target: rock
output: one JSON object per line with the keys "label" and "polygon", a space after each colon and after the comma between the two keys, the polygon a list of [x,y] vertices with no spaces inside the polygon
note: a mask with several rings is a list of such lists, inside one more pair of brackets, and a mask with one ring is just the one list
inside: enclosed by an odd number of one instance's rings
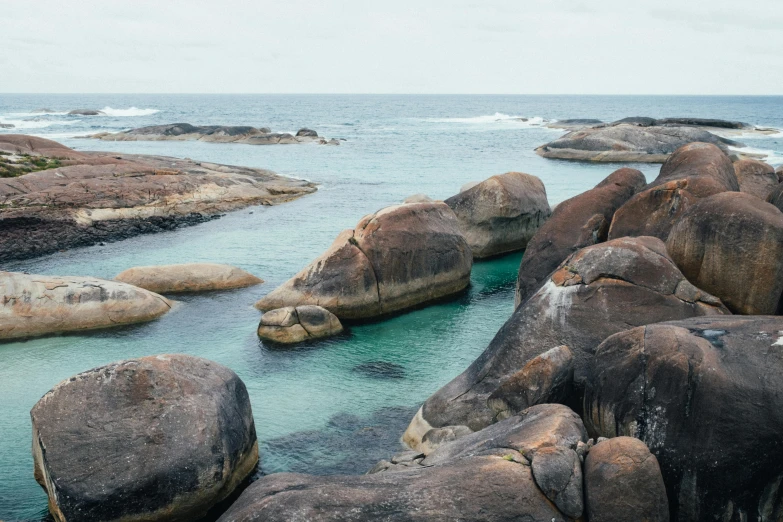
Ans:
{"label": "rock", "polygon": [[352,371],[360,373],[372,378],[387,379],[401,379],[405,377],[405,367],[401,365],[384,361],[371,361],[359,364],[353,367]]}
{"label": "rock", "polygon": [[208,263],[192,263],[187,264],[134,267],[124,271],[116,276],[115,280],[143,288],[158,293],[172,293],[195,292],[241,288],[263,283],[261,279],[239,268],[227,265]]}
{"label": "rock", "polygon": [[783,317],[727,316],[697,318],[636,328],[610,337],[597,348],[594,363],[595,369],[587,383],[584,401],[584,418],[591,432],[610,437],[624,435],[641,439],[658,459],[668,493],[673,520],[778,520],[783,496],[779,486],[783,472],[783,449],[780,436],[783,431],[783,358],[782,345]]}
{"label": "rock", "polygon": [[106,114],[103,111],[90,109],[76,109],[68,112],[68,115],[93,116],[102,115]]}
{"label": "rock", "polygon": [[415,194],[408,197],[403,201],[404,204],[413,203],[417,203],[430,202],[435,201],[424,194]]}
{"label": "rock", "polygon": [[431,453],[437,448],[446,443],[452,442],[462,437],[472,434],[472,430],[466,426],[458,425],[460,426],[447,426],[440,428],[434,428],[427,430],[422,437],[417,449],[422,453],[426,455]]}
{"label": "rock", "polygon": [[[587,438],[579,416],[563,406],[543,405],[493,426],[484,432],[473,434],[469,445],[463,444],[464,438],[442,446],[425,459],[426,465],[412,464],[408,466],[383,460],[377,467],[380,471],[369,475],[320,477],[286,473],[268,475],[249,486],[218,522],[231,522],[308,520],[313,522],[345,520],[360,521],[388,520],[409,521],[498,521],[520,520],[564,522],[572,518],[559,510],[539,488],[530,465],[553,448],[568,448]],[[555,465],[545,463],[546,457],[541,457],[542,464],[538,466],[549,480],[558,478],[560,474]],[[581,497],[581,485],[577,495]]]}
{"label": "rock", "polygon": [[63,381],[43,396],[31,411],[35,478],[48,491],[50,512],[57,521],[190,521],[201,517],[205,511],[228,496],[252,471],[258,460],[258,447],[249,398],[245,386],[234,372],[214,362],[191,356],[177,354],[152,356],[117,362],[82,373]]}
{"label": "rock", "polygon": [[561,129],[574,130],[603,124],[603,121],[595,119],[566,119],[562,120],[558,120],[547,124],[545,127],[557,129]]}
{"label": "rock", "polygon": [[299,130],[298,130],[296,134],[297,137],[318,137],[318,135],[316,131],[307,128],[303,128]]}
{"label": "rock", "polygon": [[391,206],[364,217],[353,230],[344,230],[325,253],[288,281],[256,303],[256,307],[263,310],[306,304],[322,306],[342,319],[362,319],[388,314],[461,292],[469,283],[472,260],[471,251],[460,230],[455,215],[442,201]]}
{"label": "rock", "polygon": [[7,129],[15,128],[15,125],[11,124],[0,123],[0,128]]}
{"label": "rock", "polygon": [[569,346],[574,358],[574,393],[565,402],[578,405],[595,347],[612,334],[640,325],[695,316],[725,314],[729,313],[717,298],[699,290],[688,282],[668,255],[664,243],[654,237],[617,239],[582,249],[565,260],[540,290],[518,308],[497,334],[487,348],[471,366],[428,399],[407,430],[404,439],[411,448],[416,449],[422,435],[429,429],[452,425],[465,425],[476,432],[495,421],[495,416],[487,400],[503,383],[535,358],[553,347],[564,345]]}
{"label": "rock", "polygon": [[111,327],[150,321],[163,315],[171,309],[172,304],[162,296],[127,284],[86,277],[65,277],[7,272],[0,271],[0,294],[2,298],[0,310],[0,340],[25,338],[57,333],[71,332]]}
{"label": "rock", "polygon": [[530,239],[551,214],[544,185],[538,177],[518,172],[511,172],[501,175],[493,176],[473,187],[447,199],[445,203],[454,211],[475,258],[485,258],[525,248]]}
{"label": "rock", "polygon": [[520,265],[515,300],[517,306],[538,291],[548,276],[571,254],[582,248],[605,241],[615,211],[647,183],[644,176],[639,170],[624,168],[614,172],[594,188],[561,203],[555,208],[551,216],[541,227],[529,242]]}
{"label": "rock", "polygon": [[592,448],[586,457],[584,475],[587,510],[587,517],[590,522],[669,522],[669,512],[666,491],[658,462],[656,458],[642,441],[631,437],[616,437],[599,443]]}
{"label": "rock", "polygon": [[783,182],[783,165],[777,167],[776,171],[775,171],[778,177],[779,182]]}
{"label": "rock", "polygon": [[573,518],[579,518],[582,514],[584,507],[584,502],[582,488],[582,466],[579,458],[574,449],[560,446],[541,448],[535,455],[531,467],[536,483],[545,495],[566,515]]}
{"label": "rock", "polygon": [[14,178],[0,178],[0,262],[41,256],[70,248],[85,246],[202,223],[229,211],[253,205],[270,205],[286,202],[317,190],[312,183],[283,177],[267,170],[223,165],[176,158],[100,152],[78,152],[53,141],[24,135],[1,134],[0,150],[17,155],[29,155],[48,162],[49,167]]}
{"label": "rock", "polygon": [[750,194],[737,192],[725,192],[698,201],[682,214],[679,221],[672,229],[666,244],[668,252],[689,281],[719,298],[734,313],[751,315],[781,313],[781,298],[783,287],[783,213],[773,205],[762,201]]}
{"label": "rock", "polygon": [[464,184],[460,187],[459,192],[461,193],[471,189],[481,183],[480,181],[472,181]]}
{"label": "rock", "polygon": [[265,127],[257,128],[250,126],[220,126],[216,125],[202,126],[197,126],[186,123],[173,123],[143,127],[116,133],[101,133],[90,135],[85,137],[107,141],[199,141],[223,143],[239,143],[257,145],[306,143],[317,141],[319,137],[315,131],[308,129],[301,129],[296,136],[286,133],[271,133],[270,129]]}
{"label": "rock", "polygon": [[703,143],[691,143],[677,150],[662,166],[659,176],[643,190],[636,194],[615,212],[609,232],[609,238],[613,239],[626,236],[653,236],[666,241],[672,227],[678,222],[685,211],[698,200],[721,192],[738,191],[739,187],[731,161],[720,149],[712,145]]}
{"label": "rock", "polygon": [[537,148],[536,153],[546,158],[602,162],[638,162],[663,163],[676,149],[693,142],[711,143],[727,153],[729,145],[740,146],[737,142],[715,135],[702,128],[691,126],[673,126],[666,124],[659,125],[655,120],[648,118],[630,118],[607,125],[600,125],[573,131],[558,139]]}
{"label": "rock", "polygon": [[783,211],[783,184],[780,184],[778,187],[771,191],[766,200],[767,202],[772,204],[780,210]]}
{"label": "rock", "polygon": [[307,340],[313,340],[337,335],[343,331],[342,325],[337,317],[327,310],[319,306],[307,305],[295,307],[291,306],[266,312],[261,318],[257,334],[262,339],[287,344],[301,342]]}
{"label": "rock", "polygon": [[735,174],[739,184],[740,191],[751,194],[765,201],[772,190],[776,188],[779,184],[779,179],[772,166],[760,161],[751,159],[746,159],[733,163]]}

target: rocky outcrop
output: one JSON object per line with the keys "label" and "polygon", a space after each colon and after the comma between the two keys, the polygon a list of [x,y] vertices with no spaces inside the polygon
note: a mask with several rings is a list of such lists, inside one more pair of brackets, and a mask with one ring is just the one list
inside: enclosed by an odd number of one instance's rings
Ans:
{"label": "rocky outcrop", "polygon": [[461,232],[456,217],[449,207],[441,202],[426,202],[393,206],[364,217],[353,230],[344,230],[327,251],[292,278],[256,303],[257,308],[265,311],[283,307],[309,304],[322,306],[342,319],[359,319],[375,317],[395,312],[458,293],[468,287],[472,262],[471,250]]}
{"label": "rocky outcrop", "polygon": [[659,464],[656,458],[642,441],[631,437],[616,437],[599,443],[591,448],[585,460],[584,473],[587,519],[591,522],[669,522],[668,500]]}
{"label": "rocky outcrop", "polygon": [[635,195],[615,212],[609,232],[610,239],[628,236],[653,236],[666,241],[672,227],[678,222],[685,211],[698,200],[719,193],[729,191],[738,191],[739,187],[731,161],[718,147],[704,143],[691,143],[680,148],[664,163],[658,177],[643,190]]}
{"label": "rocky outcrop", "polygon": [[773,167],[761,161],[750,159],[738,160],[733,164],[735,173],[741,192],[749,193],[765,201],[772,190],[778,187],[779,183],[778,177]]}
{"label": "rocky outcrop", "polygon": [[287,473],[269,475],[252,484],[218,521],[223,522],[277,521],[306,520],[315,522],[344,520],[361,521],[387,520],[400,521],[450,521],[455,520],[488,521],[528,520],[565,522],[581,516],[583,507],[581,466],[574,450],[587,437],[579,416],[563,406],[543,404],[480,432],[441,446],[422,461],[419,453],[402,456],[383,471],[367,475],[322,477]]}
{"label": "rocky outcrop", "polygon": [[250,126],[197,126],[186,123],[174,123],[139,128],[117,133],[100,133],[84,137],[109,141],[199,141],[221,143],[239,143],[255,145],[314,143],[326,143],[326,140],[320,140],[316,132],[306,128],[300,129],[295,136],[288,133],[273,133],[267,128],[258,128]]}
{"label": "rocky outcrop", "polygon": [[518,308],[497,334],[485,351],[469,368],[428,399],[407,430],[404,439],[413,449],[417,448],[423,434],[430,429],[461,424],[477,431],[496,421],[496,413],[488,404],[488,398],[507,383],[513,382],[515,374],[535,358],[554,347],[567,345],[574,357],[574,392],[567,402],[578,404],[594,350],[604,339],[617,332],[640,325],[695,316],[725,314],[729,313],[718,299],[696,288],[688,282],[668,255],[664,243],[655,238],[641,237],[619,239],[582,249],[571,256],[551,275],[545,285]]}
{"label": "rocky outcrop", "polygon": [[518,172],[511,172],[494,176],[444,201],[454,212],[457,217],[461,229],[471,248],[474,258],[485,258],[525,248],[531,238],[551,214],[544,185],[538,177]]}
{"label": "rocky outcrop", "polygon": [[672,230],[666,243],[668,252],[689,281],[719,298],[734,313],[753,315],[780,313],[783,288],[783,214],[774,206],[746,193],[726,192],[700,200],[686,211]]}
{"label": "rocky outcrop", "polygon": [[783,447],[780,436],[783,431],[783,358],[781,354],[783,317],[730,316],[726,317],[706,317],[636,328],[610,337],[597,348],[593,363],[595,370],[588,379],[584,401],[584,420],[592,432],[611,437],[621,435],[640,438],[659,460],[674,520],[779,520],[783,513],[783,492],[780,488],[783,471]]}
{"label": "rocky outcrop", "polygon": [[158,293],[173,293],[196,292],[241,288],[264,283],[261,279],[241,269],[228,265],[208,263],[193,263],[187,264],[148,266],[135,267],[124,271],[116,276],[114,280],[126,283]]}
{"label": "rocky outcrop", "polygon": [[166,157],[76,151],[50,140],[22,135],[0,135],[0,150],[11,153],[2,159],[31,156],[48,163],[45,169],[11,178],[0,178],[0,262],[39,256],[74,247],[83,246],[199,223],[225,212],[253,205],[271,205],[285,202],[317,190],[312,183],[283,177],[266,170],[231,166]]}
{"label": "rocky outcrop", "polygon": [[273,310],[266,312],[261,318],[257,332],[260,339],[286,344],[297,343],[308,340],[314,340],[340,334],[343,330],[342,325],[337,317],[327,310],[319,306],[309,305],[304,305],[296,307],[292,306]]}
{"label": "rocky outcrop", "polygon": [[555,208],[551,216],[536,233],[528,244],[521,262],[518,275],[515,302],[516,307],[540,289],[549,274],[553,271],[571,254],[582,248],[605,241],[615,211],[647,183],[644,176],[639,170],[624,168],[614,172],[594,188],[561,203]]}
{"label": "rocky outcrop", "polygon": [[102,111],[94,109],[75,109],[68,112],[68,115],[91,116],[105,115],[106,114]]}
{"label": "rocky outcrop", "polygon": [[127,284],[86,277],[64,277],[6,272],[0,271],[0,340],[18,339],[58,333],[104,328],[150,321],[163,315],[171,309],[171,303],[160,295]]}
{"label": "rocky outcrop", "polygon": [[707,120],[672,118],[661,120],[655,120],[651,118],[628,118],[612,123],[575,130],[558,139],[537,148],[536,153],[546,158],[600,162],[636,162],[663,163],[677,149],[689,143],[697,142],[712,143],[727,153],[729,145],[741,147],[741,144],[709,132],[708,128],[738,128],[731,125],[746,125],[735,122],[723,122],[719,120]]}
{"label": "rocky outcrop", "polygon": [[82,373],[63,381],[43,396],[31,411],[35,477],[49,495],[49,510],[56,521],[102,522],[131,520],[185,522],[200,518],[208,509],[228,496],[252,471],[258,460],[258,449],[252,412],[246,387],[234,372],[214,362],[191,356],[175,354],[152,356],[118,362]]}

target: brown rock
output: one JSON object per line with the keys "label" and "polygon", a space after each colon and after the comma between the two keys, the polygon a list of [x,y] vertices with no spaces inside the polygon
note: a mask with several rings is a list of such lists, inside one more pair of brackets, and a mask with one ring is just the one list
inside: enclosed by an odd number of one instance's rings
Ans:
{"label": "brown rock", "polygon": [[745,159],[733,163],[736,177],[740,187],[740,191],[751,194],[765,201],[772,190],[778,186],[779,182],[778,177],[773,167],[761,161],[750,159]]}
{"label": "brown rock", "polygon": [[614,172],[594,188],[561,203],[555,208],[551,216],[541,227],[529,242],[520,265],[515,301],[517,307],[539,289],[546,279],[569,255],[582,248],[605,241],[615,211],[646,184],[645,176],[639,170],[624,168]]}
{"label": "brown rock", "polygon": [[783,281],[783,213],[774,206],[746,193],[726,192],[700,200],[683,213],[679,221],[672,230],[667,241],[667,250],[685,276],[694,284],[721,299],[732,312],[744,314],[779,314]]}
{"label": "brown rock", "polygon": [[296,307],[287,307],[266,312],[261,318],[257,333],[261,339],[287,344],[323,338],[339,334],[343,331],[342,325],[337,317],[327,310],[319,306],[305,305]]}
{"label": "brown rock", "polygon": [[592,522],[669,522],[668,502],[665,488],[658,461],[642,441],[631,437],[616,437],[601,442],[593,447],[588,454],[585,463],[584,476],[588,519]]}
{"label": "brown rock", "polygon": [[766,200],[767,202],[772,204],[780,210],[783,211],[783,182],[770,192]]}
{"label": "brown rock", "polygon": [[116,276],[115,280],[126,283],[159,293],[172,293],[195,292],[241,288],[263,283],[261,279],[245,271],[233,266],[209,263],[192,263],[185,264],[135,267],[124,271]]}

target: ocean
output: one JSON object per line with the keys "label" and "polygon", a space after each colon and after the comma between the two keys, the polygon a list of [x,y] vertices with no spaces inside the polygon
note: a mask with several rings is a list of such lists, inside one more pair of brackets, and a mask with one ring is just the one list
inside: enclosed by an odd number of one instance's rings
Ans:
{"label": "ocean", "polygon": [[[25,133],[54,139],[76,149],[164,155],[263,168],[318,183],[318,192],[282,206],[246,208],[201,225],[0,266],[4,270],[63,275],[86,275],[110,278],[132,266],[192,262],[216,262],[236,265],[266,280],[264,284],[249,289],[175,297],[182,305],[156,322],[118,329],[0,344],[0,520],[40,520],[46,513],[46,495],[33,478],[29,409],[54,385],[73,374],[117,360],[159,353],[186,353],[211,359],[232,368],[245,381],[251,398],[261,450],[260,474],[284,471],[319,473],[362,473],[400,448],[399,437],[421,402],[468,366],[482,351],[513,310],[515,279],[522,253],[475,263],[469,291],[458,298],[375,322],[352,326],[340,337],[289,349],[271,348],[258,341],[255,332],[260,314],[251,305],[303,267],[327,248],[341,230],[353,227],[361,217],[419,192],[440,200],[457,193],[462,184],[509,171],[523,171],[543,179],[551,206],[588,189],[622,165],[641,169],[650,181],[656,176],[660,165],[587,164],[543,159],[533,149],[565,133],[545,126],[552,119],[593,118],[610,121],[629,116],[721,118],[781,129],[771,136],[735,138],[774,165],[783,164],[783,97],[422,95],[0,95],[0,124],[15,125],[0,132]],[[344,138],[339,147],[310,144],[262,146],[192,142],[107,142],[77,138],[86,134],[173,123],[269,126],[274,132],[292,132],[308,126],[327,138]],[[69,116],[72,109],[100,109],[105,116]],[[47,114],[35,112],[43,107],[56,112]]]}

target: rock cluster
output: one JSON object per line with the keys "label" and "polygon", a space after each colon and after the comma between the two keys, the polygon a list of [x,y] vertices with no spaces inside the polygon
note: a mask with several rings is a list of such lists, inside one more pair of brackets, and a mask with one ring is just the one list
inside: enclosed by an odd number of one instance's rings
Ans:
{"label": "rock cluster", "polygon": [[294,135],[287,133],[272,133],[270,129],[265,127],[259,128],[248,126],[198,126],[185,123],[168,124],[149,126],[116,133],[99,133],[85,137],[107,141],[200,141],[218,143],[238,143],[256,145],[315,143],[340,145],[337,139],[327,140],[319,137],[316,131],[306,128],[302,128]]}

